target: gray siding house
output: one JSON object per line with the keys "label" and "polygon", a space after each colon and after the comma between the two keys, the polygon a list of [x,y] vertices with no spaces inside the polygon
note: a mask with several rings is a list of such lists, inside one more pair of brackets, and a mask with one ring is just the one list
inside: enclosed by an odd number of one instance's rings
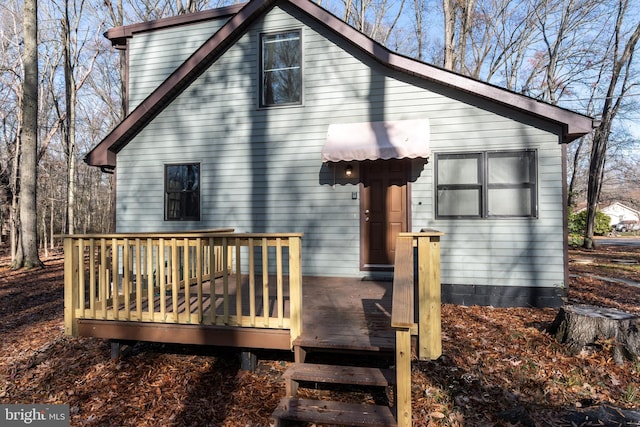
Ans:
{"label": "gray siding house", "polygon": [[593,119],[390,52],[309,0],[252,0],[246,4],[111,29],[105,34],[116,47],[126,51],[128,116],[85,157],[87,163],[116,173],[116,224],[118,232],[169,231],[230,227],[239,232],[303,232],[303,273],[310,276],[379,277],[391,274],[396,233],[427,228],[445,232],[440,245],[443,302],[505,306],[545,306],[561,304],[567,280],[565,145],[593,130]]}

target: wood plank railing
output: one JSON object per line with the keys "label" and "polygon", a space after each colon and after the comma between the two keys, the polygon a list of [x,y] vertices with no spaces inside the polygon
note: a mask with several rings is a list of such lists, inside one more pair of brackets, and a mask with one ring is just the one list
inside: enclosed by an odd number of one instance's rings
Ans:
{"label": "wood plank railing", "polygon": [[[441,355],[440,256],[440,238],[444,233],[430,230],[417,233],[400,233],[396,241],[396,256],[394,268],[393,297],[392,302],[391,325],[396,331],[396,413],[398,426],[412,426],[411,397],[411,335],[418,335],[417,355],[420,360],[435,360]],[[417,262],[417,305],[415,299],[416,295],[415,284],[415,262]],[[414,255],[414,248],[417,248],[417,256]]]}
{"label": "wood plank railing", "polygon": [[79,319],[191,324],[280,329],[291,329],[292,342],[302,330],[301,253],[301,233],[258,234],[234,233],[231,228],[205,231],[174,233],[152,233],[64,236],[65,266],[65,332],[69,335],[77,335]]}

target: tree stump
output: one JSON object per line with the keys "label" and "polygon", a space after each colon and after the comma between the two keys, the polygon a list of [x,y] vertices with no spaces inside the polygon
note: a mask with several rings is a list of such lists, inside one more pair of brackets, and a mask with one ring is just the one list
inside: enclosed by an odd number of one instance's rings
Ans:
{"label": "tree stump", "polygon": [[572,305],[561,308],[554,321],[548,328],[548,332],[555,336],[559,341],[567,345],[572,353],[576,354],[585,349],[602,348],[610,343],[615,363],[622,364],[625,360],[637,360],[640,356],[640,317],[626,312],[610,308],[585,305]]}

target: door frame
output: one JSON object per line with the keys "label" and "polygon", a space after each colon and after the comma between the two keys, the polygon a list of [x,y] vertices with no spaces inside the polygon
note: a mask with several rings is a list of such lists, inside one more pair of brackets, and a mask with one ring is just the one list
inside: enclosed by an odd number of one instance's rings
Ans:
{"label": "door frame", "polygon": [[[367,179],[367,168],[361,163],[359,166],[360,177],[359,188],[359,233],[360,237],[359,242],[359,267],[360,271],[393,271],[393,263],[389,265],[371,264],[366,264],[365,251],[365,237],[364,228],[366,224],[364,212],[365,208],[365,199],[364,194],[365,188],[364,183]],[[412,197],[411,174],[413,164],[411,159],[394,159],[400,161],[405,162],[406,166],[405,170],[406,204],[405,208],[406,220],[406,231],[411,230],[412,226],[411,220],[412,216],[411,206]],[[374,160],[369,162],[373,164],[385,160]]]}

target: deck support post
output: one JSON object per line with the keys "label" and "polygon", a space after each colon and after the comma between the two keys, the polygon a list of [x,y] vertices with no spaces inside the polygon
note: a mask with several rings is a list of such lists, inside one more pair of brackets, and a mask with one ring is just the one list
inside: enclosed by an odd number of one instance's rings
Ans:
{"label": "deck support post", "polygon": [[305,363],[306,358],[307,354],[307,350],[301,346],[297,345],[293,348],[294,354],[294,359],[295,363]]}
{"label": "deck support post", "polygon": [[117,340],[110,340],[110,342],[111,352],[110,352],[112,361],[113,360],[118,360],[121,356],[121,342]]}
{"label": "deck support post", "polygon": [[241,366],[240,369],[244,371],[256,372],[258,360],[255,353],[249,351],[243,350],[240,355]]}
{"label": "deck support post", "polygon": [[[304,364],[306,360],[307,354],[307,350],[303,346],[295,345],[293,349],[294,355],[294,360],[296,364]],[[286,387],[286,397],[295,397],[297,394],[299,382],[292,379],[288,378],[285,383]]]}

